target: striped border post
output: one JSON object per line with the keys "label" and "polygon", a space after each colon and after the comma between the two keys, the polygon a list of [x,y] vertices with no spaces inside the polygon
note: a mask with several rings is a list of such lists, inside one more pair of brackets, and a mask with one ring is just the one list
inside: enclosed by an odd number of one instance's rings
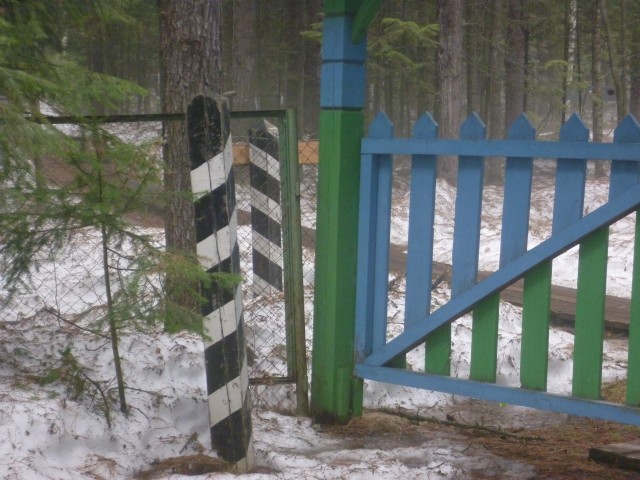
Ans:
{"label": "striped border post", "polygon": [[283,292],[283,262],[281,190],[278,128],[264,120],[258,126],[249,130],[250,156],[251,214],[252,234],[252,256],[254,277],[252,289],[254,296],[267,295]]}
{"label": "striped border post", "polygon": [[[254,459],[246,350],[243,328],[243,306],[241,285],[229,285],[215,280],[203,293],[205,304],[202,311],[205,337],[205,362],[212,447],[221,458],[233,464],[239,472],[253,469]],[[234,180],[232,170],[232,144],[230,135],[228,106],[224,97],[211,98],[197,95],[187,109],[188,142],[191,165],[191,180],[194,197],[197,250],[201,265],[209,272],[240,273],[240,266],[237,239],[237,217]]]}

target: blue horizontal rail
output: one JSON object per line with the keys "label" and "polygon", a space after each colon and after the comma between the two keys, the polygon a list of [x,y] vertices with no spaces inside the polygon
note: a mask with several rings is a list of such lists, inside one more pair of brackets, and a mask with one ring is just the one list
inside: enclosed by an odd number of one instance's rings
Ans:
{"label": "blue horizontal rail", "polygon": [[450,140],[444,139],[430,140],[407,138],[382,139],[372,138],[364,138],[362,142],[362,154],[432,155],[442,155],[471,156],[481,158],[485,156],[521,158],[578,158],[598,160],[609,160],[640,161],[640,149],[637,144],[611,143],[595,143],[566,141],[560,142],[550,141],[504,140],[466,140],[460,139]]}
{"label": "blue horizontal rail", "polygon": [[365,365],[356,365],[355,374],[360,377],[387,383],[401,385],[470,397],[482,400],[506,403],[544,410],[567,414],[578,415],[640,426],[640,409],[599,401],[587,400],[520,388],[508,387],[476,381],[385,367],[372,367]]}

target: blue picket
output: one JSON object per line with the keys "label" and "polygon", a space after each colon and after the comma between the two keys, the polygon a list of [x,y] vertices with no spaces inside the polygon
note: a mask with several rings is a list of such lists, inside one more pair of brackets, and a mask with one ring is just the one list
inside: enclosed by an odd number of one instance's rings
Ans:
{"label": "blue picket", "polygon": [[[469,289],[477,280],[481,216],[484,158],[473,156],[460,156],[458,166],[452,259],[452,298]],[[480,140],[485,138],[486,128],[477,114],[472,113],[462,125],[460,131],[461,138],[468,140]]]}
{"label": "blue picket", "polygon": [[[405,325],[410,325],[430,313],[431,297],[431,284],[433,265],[433,232],[436,206],[435,202],[436,196],[437,157],[432,155],[412,155],[411,172],[409,222],[407,258],[405,305]],[[430,141],[437,138],[438,126],[432,116],[427,113],[420,117],[414,128],[413,138]]]}
{"label": "blue picket", "polygon": [[[358,257],[358,267],[368,272],[369,283],[362,277],[356,289],[356,306],[363,306],[365,314],[372,319],[371,328],[364,331],[357,331],[358,342],[365,351],[386,344],[387,326],[387,309],[389,262],[389,240],[391,225],[391,187],[393,160],[392,155],[374,155],[364,159],[361,178],[363,195],[367,197],[360,202],[360,235],[366,235],[366,245],[359,248]],[[384,113],[380,113],[369,126],[369,136],[375,138],[393,138],[393,125]]]}
{"label": "blue picket", "polygon": [[[500,266],[503,266],[523,254],[527,249],[531,190],[532,186],[533,161],[532,157],[508,157],[506,161],[501,242],[500,251]],[[537,132],[526,115],[522,113],[508,130],[507,140],[534,140]]]}
{"label": "blue picket", "polygon": [[[380,232],[389,229],[390,215],[390,198],[386,210],[384,205],[380,205],[388,195],[379,192],[380,182],[380,155],[362,155],[360,186],[358,254],[357,264],[358,274],[356,290],[356,324],[355,339],[356,357],[363,360],[375,347],[380,345],[380,331],[386,331],[386,296],[388,269],[388,232],[386,242]],[[379,113],[370,126],[369,136],[386,138],[393,136],[393,126],[384,113]],[[380,260],[379,249],[387,252],[387,262],[382,273],[378,269],[385,263]],[[382,239],[382,245],[378,243],[378,239]],[[380,282],[379,278],[384,278],[385,282]],[[384,304],[379,300],[384,297]],[[387,213],[383,219],[382,213]]]}

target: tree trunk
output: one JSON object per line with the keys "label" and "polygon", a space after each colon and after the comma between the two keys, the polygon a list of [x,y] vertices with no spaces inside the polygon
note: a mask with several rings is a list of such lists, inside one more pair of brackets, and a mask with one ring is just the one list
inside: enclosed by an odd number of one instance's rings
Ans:
{"label": "tree trunk", "polygon": [[633,26],[630,48],[630,58],[632,59],[630,67],[630,96],[629,111],[633,114],[636,119],[640,119],[640,13],[637,8],[635,9],[632,8],[629,12],[631,16],[629,24]]}
{"label": "tree trunk", "polygon": [[601,15],[601,11],[600,7],[597,3],[594,8],[593,28],[592,39],[592,77],[593,81],[592,98],[592,133],[594,142],[602,142],[603,124],[603,106],[602,99],[603,85],[602,62]]}
{"label": "tree trunk", "polygon": [[[305,39],[303,42],[305,54],[303,96],[302,94],[301,105],[302,112],[298,113],[302,123],[302,128],[300,132],[305,135],[316,137],[319,130],[320,80],[320,44],[311,40]],[[322,5],[322,0],[307,0],[306,18],[305,29],[311,30],[313,24],[321,21]]]}
{"label": "tree trunk", "polygon": [[[602,62],[602,39],[601,34],[602,12],[600,2],[597,2],[594,8],[592,47],[592,72],[593,82],[592,105],[592,132],[593,142],[602,143],[603,135],[603,104],[602,99],[603,85]],[[602,177],[606,175],[605,167],[603,161],[595,161],[595,176]]]}
{"label": "tree trunk", "polygon": [[[463,15],[462,0],[438,0],[438,20],[440,28],[438,58],[438,64],[440,99],[440,136],[444,138],[457,138],[462,117],[463,104],[462,97],[464,91],[462,82],[463,48],[462,33]],[[440,170],[442,176],[449,184],[455,184],[457,169],[456,159],[452,157],[446,157],[441,160]]]}
{"label": "tree trunk", "polygon": [[525,39],[523,27],[523,21],[522,0],[509,0],[508,7],[507,36],[507,43],[508,47],[505,57],[505,129],[508,129],[511,125],[524,110],[524,92],[525,86],[524,82],[525,64]]}
{"label": "tree trunk", "polygon": [[[502,110],[502,75],[501,68],[504,64],[501,60],[503,39],[503,0],[493,0],[492,5],[491,20],[490,24],[491,30],[491,40],[489,46],[489,73],[487,98],[488,102],[488,118],[486,119],[488,130],[489,138],[494,139],[498,139],[502,138],[504,129],[502,123],[504,116]],[[489,157],[485,165],[485,181],[490,184],[494,185],[498,184],[502,181],[503,161],[496,157]]]}
{"label": "tree trunk", "polygon": [[258,91],[256,84],[256,56],[257,50],[256,33],[256,23],[257,7],[256,0],[233,0],[233,23],[232,56],[231,60],[232,68],[232,84],[229,88],[237,92],[232,100],[233,110],[259,110]]}
{"label": "tree trunk", "polygon": [[[221,5],[220,0],[160,0],[160,40],[162,92],[162,112],[167,113],[185,113],[188,103],[198,94],[211,95],[218,92],[220,83],[220,66],[221,54],[220,29]],[[163,154],[165,163],[164,182],[165,191],[169,194],[165,211],[166,249],[195,252],[196,244],[194,224],[194,211],[191,193],[190,176],[190,164],[188,152],[186,125],[184,121],[165,122]],[[181,295],[176,292],[180,279],[167,279],[167,286],[170,302],[189,311],[197,311],[198,299],[187,293]]]}
{"label": "tree trunk", "polygon": [[[609,65],[610,71],[614,84],[616,98],[617,112],[617,121],[620,122],[624,117],[628,111],[626,91],[625,73],[623,69],[624,61],[620,60],[620,67],[616,66],[612,32],[608,14],[606,8],[606,0],[598,0],[598,5],[604,28],[608,53]],[[624,58],[624,54],[625,46],[623,41],[621,49],[622,53],[620,57]],[[624,24],[621,29],[624,30]]]}

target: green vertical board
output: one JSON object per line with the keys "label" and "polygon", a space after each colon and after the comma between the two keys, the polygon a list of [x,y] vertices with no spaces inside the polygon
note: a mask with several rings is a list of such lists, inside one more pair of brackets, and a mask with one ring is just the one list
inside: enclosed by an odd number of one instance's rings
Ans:
{"label": "green vertical board", "polygon": [[363,132],[363,115],[360,111],[322,110],[320,120],[320,161],[318,177],[317,223],[312,378],[312,414],[320,422],[347,421],[353,413],[358,414],[362,406],[356,403],[361,397],[362,382],[352,376],[354,364],[354,334],[358,209],[360,157],[360,142]]}
{"label": "green vertical board", "polygon": [[606,286],[606,277],[608,250],[608,228],[594,232],[580,243],[575,329],[572,395],[584,398],[599,399],[601,395],[601,388],[604,324],[604,317]]}
{"label": "green vertical board", "polygon": [[470,379],[478,381],[495,382],[496,378],[498,333],[499,317],[500,293],[489,296],[485,299],[474,308],[473,317],[471,352]]}
{"label": "green vertical board", "polygon": [[636,212],[636,220],[632,285],[630,318],[628,348],[628,363],[627,380],[626,403],[633,406],[640,406],[640,216],[640,212]]}
{"label": "green vertical board", "polygon": [[549,333],[551,284],[551,262],[546,262],[537,266],[528,273],[524,279],[523,309],[522,318],[522,338],[520,374],[521,386],[528,389],[546,391],[547,382]]}
{"label": "green vertical board", "polygon": [[445,324],[428,336],[426,340],[425,366],[428,373],[450,376],[451,342],[451,328],[450,324]]}

